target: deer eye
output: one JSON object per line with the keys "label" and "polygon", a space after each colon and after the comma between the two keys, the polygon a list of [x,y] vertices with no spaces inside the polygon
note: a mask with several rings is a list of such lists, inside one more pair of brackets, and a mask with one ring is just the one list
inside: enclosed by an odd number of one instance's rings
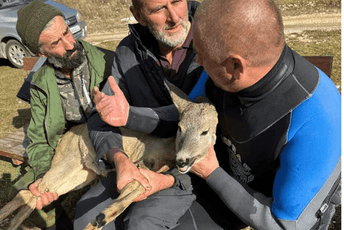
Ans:
{"label": "deer eye", "polygon": [[208,129],[207,131],[203,131],[201,134],[201,136],[207,135],[208,133]]}

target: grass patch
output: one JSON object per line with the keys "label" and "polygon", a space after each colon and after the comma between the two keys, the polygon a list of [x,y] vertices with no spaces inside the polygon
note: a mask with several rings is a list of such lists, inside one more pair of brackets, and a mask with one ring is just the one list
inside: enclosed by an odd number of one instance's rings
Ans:
{"label": "grass patch", "polygon": [[129,9],[132,0],[127,1],[125,0],[55,0],[72,8],[78,9],[85,19],[87,23],[88,31],[90,33],[109,32],[114,31],[119,28],[126,28],[127,26],[125,22],[121,21],[121,19],[129,17],[132,15]]}
{"label": "grass patch", "polygon": [[[132,16],[129,8],[131,4],[131,0],[55,0],[58,2],[79,10],[86,20],[88,28],[88,32],[92,34],[93,33],[108,32],[115,31],[120,28],[127,28],[126,22],[120,20]],[[341,13],[341,0],[274,0],[281,10],[283,16],[292,16],[306,14],[329,13]],[[201,2],[204,0],[196,0]]]}
{"label": "grass patch", "polygon": [[9,158],[1,157],[0,155],[0,176],[1,174],[0,183],[0,207],[3,201],[4,202],[8,202],[10,198],[8,195],[13,184],[19,179],[21,175],[25,173],[24,168],[22,167],[13,167],[13,166],[10,159]]}
{"label": "grass patch", "polygon": [[115,50],[118,45],[120,41],[121,40],[112,40],[114,41],[109,41],[101,42],[98,44],[96,45],[98,46],[105,49],[111,50]]}
{"label": "grass patch", "polygon": [[2,92],[0,95],[0,109],[1,113],[0,120],[0,138],[5,136],[9,134],[18,128],[22,127],[29,122],[30,117],[31,117],[29,104],[26,103],[16,97],[17,93],[24,81],[26,75],[24,70],[11,67],[8,61],[4,59],[0,59],[0,69],[1,67],[0,75],[0,79],[1,83],[0,88],[0,92]]}
{"label": "grass patch", "polygon": [[341,30],[322,31],[314,30],[309,31],[305,31],[301,33],[294,33],[287,35],[286,40],[287,44],[301,55],[308,56],[328,56],[326,55],[334,56],[333,62],[331,79],[337,86],[341,86]]}
{"label": "grass patch", "polygon": [[293,16],[307,14],[329,13],[340,13],[341,11],[341,1],[339,0],[285,0],[275,0],[276,3],[279,7],[281,11],[283,16]]}

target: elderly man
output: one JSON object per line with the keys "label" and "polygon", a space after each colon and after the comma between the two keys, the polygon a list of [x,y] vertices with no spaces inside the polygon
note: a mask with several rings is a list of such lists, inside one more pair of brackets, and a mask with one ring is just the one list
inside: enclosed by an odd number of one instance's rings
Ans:
{"label": "elderly man", "polygon": [[[192,92],[204,69],[195,62],[195,54],[192,48],[192,16],[198,4],[197,2],[188,2],[184,0],[163,0],[159,1],[151,0],[133,0],[130,10],[139,23],[129,26],[130,34],[120,42],[116,50],[116,55],[112,71],[114,79],[110,78],[100,93],[96,88],[93,92],[98,113],[88,121],[91,139],[100,158],[105,158],[115,166],[117,175],[111,174],[84,195],[77,205],[77,211],[73,229],[82,229],[117,197],[117,190],[121,191],[124,185],[134,180],[139,181],[146,189],[146,193],[136,200],[145,200],[132,204],[125,219],[125,229],[151,230],[156,229],[171,229],[177,226],[179,217],[185,212],[195,198],[193,194],[189,175],[178,175],[173,170],[169,176],[139,169],[129,160],[123,150],[121,136],[116,127],[124,126],[130,128],[165,137],[175,135],[177,129],[178,113],[164,84],[164,77],[188,94]],[[110,223],[102,229],[115,229],[114,223]],[[100,116],[107,124],[102,122]],[[116,87],[116,81],[120,88]]]}
{"label": "elderly man", "polygon": [[195,15],[194,45],[198,63],[203,66],[211,78],[206,85],[206,93],[215,105],[219,114],[219,142],[215,147],[210,149],[208,157],[193,166],[191,171],[206,181],[200,189],[207,196],[199,196],[198,200],[220,226],[226,229],[239,229],[245,225],[249,225],[256,229],[327,229],[335,210],[335,205],[340,204],[341,142],[341,112],[340,95],[334,84],[325,74],[285,45],[282,18],[278,8],[272,0],[204,0]]}
{"label": "elderly man", "polygon": [[[26,149],[28,156],[29,171],[15,186],[16,190],[29,189],[37,198],[37,209],[39,210],[58,198],[56,193],[45,192],[41,194],[37,187],[45,173],[49,170],[52,158],[59,139],[71,126],[86,122],[93,109],[92,97],[90,93],[94,86],[98,86],[102,80],[106,70],[104,54],[92,45],[82,41],[75,41],[71,32],[64,19],[63,13],[51,6],[40,1],[34,1],[18,11],[17,31],[25,45],[35,54],[47,58],[46,64],[37,71],[33,77],[31,84],[31,112],[32,116],[27,133],[31,143]],[[47,220],[39,224],[35,223],[38,227],[45,228],[54,225],[53,210],[47,216],[43,211],[39,212],[42,218]]]}

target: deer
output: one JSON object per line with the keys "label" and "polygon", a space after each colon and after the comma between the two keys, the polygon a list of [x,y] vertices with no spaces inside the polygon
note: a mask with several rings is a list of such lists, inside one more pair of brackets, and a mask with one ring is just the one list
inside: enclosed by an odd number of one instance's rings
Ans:
{"label": "deer", "polygon": [[[191,169],[192,165],[196,163],[207,156],[209,147],[216,142],[216,129],[218,121],[216,109],[206,97],[198,97],[194,103],[182,91],[172,84],[165,80],[165,86],[169,89],[172,100],[179,112],[179,119],[177,135],[169,138],[162,138],[121,127],[123,143],[123,149],[131,161],[136,163],[138,167],[144,168],[158,172],[165,172],[174,167],[177,167],[180,173],[187,173]],[[110,171],[98,167],[96,160],[96,154],[88,135],[87,123],[73,127],[61,137],[55,150],[55,154],[52,160],[50,169],[44,176],[38,187],[41,192],[47,191],[55,192],[60,196],[73,190],[77,190],[83,188],[97,178],[104,177]],[[145,188],[137,181],[132,181],[126,185],[117,199],[108,207],[100,213],[86,226],[85,230],[97,230],[101,229],[108,223],[114,220],[140,195],[145,192]],[[36,197],[32,195],[29,190],[21,190],[15,197],[0,210],[0,222],[15,210],[20,209],[16,216],[12,219],[9,230],[16,230],[20,225],[31,213],[36,207]],[[68,157],[68,161],[64,160]]]}

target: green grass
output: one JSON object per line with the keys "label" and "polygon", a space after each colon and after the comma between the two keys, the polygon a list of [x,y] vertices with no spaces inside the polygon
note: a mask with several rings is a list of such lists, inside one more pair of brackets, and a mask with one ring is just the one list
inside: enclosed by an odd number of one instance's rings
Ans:
{"label": "green grass", "polygon": [[26,76],[25,71],[21,69],[17,69],[10,66],[8,61],[0,58],[0,69],[1,67],[0,76],[0,82],[1,80],[0,88],[0,92],[2,92],[0,95],[0,109],[1,113],[0,120],[0,138],[5,136],[11,133],[17,128],[21,127],[28,123],[30,115],[30,106],[16,97],[18,91],[23,83]]}
{"label": "green grass", "polygon": [[10,159],[9,158],[1,157],[0,155],[0,176],[1,174],[0,183],[0,207],[2,203],[2,202],[6,202],[10,199],[8,195],[9,195],[10,189],[11,187],[20,177],[22,175],[25,173],[24,168],[20,166],[18,167],[13,167]]}
{"label": "green grass", "polygon": [[300,55],[309,56],[334,56],[332,70],[331,79],[336,85],[341,86],[341,30],[321,31],[315,31],[305,31],[301,33],[290,34],[286,37],[286,41],[289,46],[293,49],[297,51]]}
{"label": "green grass", "polygon": [[[88,27],[88,32],[91,33],[110,32],[120,28],[126,28],[126,23],[120,20],[131,16],[129,8],[131,4],[131,0],[55,0],[68,6],[79,10],[86,20]],[[341,0],[274,0],[280,8],[283,16],[289,16],[313,13],[311,14],[320,13],[341,13]],[[202,0],[198,0],[196,1],[202,2]]]}
{"label": "green grass", "polygon": [[111,33],[111,31],[114,31],[119,28],[125,28],[127,27],[125,23],[120,21],[122,18],[126,18],[132,16],[129,8],[131,0],[127,1],[129,3],[122,3],[122,0],[55,0],[68,6],[73,8],[78,9],[85,19],[87,23],[89,33],[95,33],[106,32]]}
{"label": "green grass", "polygon": [[341,1],[339,0],[285,0],[275,0],[275,1],[281,10],[283,16],[292,16],[304,14],[330,13],[340,13],[341,11]]}

